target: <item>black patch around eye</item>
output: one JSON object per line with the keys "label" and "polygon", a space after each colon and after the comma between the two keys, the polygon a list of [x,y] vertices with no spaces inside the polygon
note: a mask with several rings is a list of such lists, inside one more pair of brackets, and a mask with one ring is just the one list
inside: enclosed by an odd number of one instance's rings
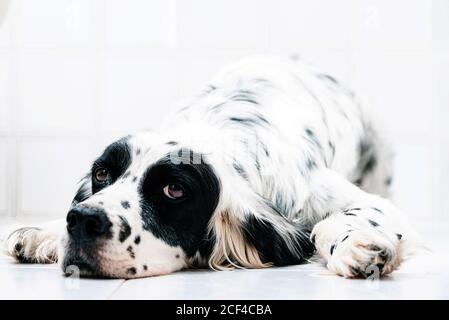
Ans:
{"label": "black patch around eye", "polygon": [[130,165],[131,161],[131,149],[128,142],[128,138],[124,138],[115,142],[108,146],[101,156],[95,161],[92,167],[92,172],[94,172],[99,168],[104,168],[108,170],[109,175],[107,181],[101,183],[92,178],[92,192],[96,193],[105,187],[112,184],[122,175],[123,175]]}
{"label": "black patch around eye", "polygon": [[121,205],[124,209],[129,209],[130,207],[130,203],[127,201],[123,201],[122,200]]}
{"label": "black patch around eye", "polygon": [[84,201],[89,198],[92,194],[91,174],[90,173],[84,177],[81,181],[81,184],[73,200],[72,201],[72,206],[74,206]]}
{"label": "black patch around eye", "polygon": [[131,228],[126,218],[119,216],[119,218],[121,221],[119,236],[119,241],[122,242],[123,242],[130,236],[131,232]]}
{"label": "black patch around eye", "polygon": [[[146,173],[140,181],[139,189],[142,225],[143,229],[150,232],[157,238],[162,240],[170,246],[180,246],[189,258],[193,256],[198,250],[206,235],[208,222],[217,204],[220,191],[220,185],[219,181],[210,165],[203,158],[200,164],[194,161],[203,157],[189,150],[190,157],[182,157],[182,163],[172,162],[169,154],[148,168]],[[186,195],[181,201],[175,201],[166,197],[162,191],[165,186],[171,183],[179,184],[185,189]]]}

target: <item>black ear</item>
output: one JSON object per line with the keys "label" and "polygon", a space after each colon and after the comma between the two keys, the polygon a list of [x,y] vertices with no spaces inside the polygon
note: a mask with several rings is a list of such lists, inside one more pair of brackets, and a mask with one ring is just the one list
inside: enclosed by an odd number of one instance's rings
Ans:
{"label": "black ear", "polygon": [[258,251],[260,259],[264,263],[270,263],[276,266],[281,266],[298,264],[304,262],[313,255],[315,250],[314,246],[309,239],[310,232],[309,232],[299,225],[295,225],[290,222],[290,228],[279,228],[270,221],[258,219],[255,215],[248,215],[243,225],[244,232],[246,240]]}
{"label": "black ear", "polygon": [[77,192],[73,200],[72,199],[71,207],[75,206],[79,203],[82,202],[87,199],[92,195],[92,190],[91,175],[89,172],[79,183],[79,187]]}

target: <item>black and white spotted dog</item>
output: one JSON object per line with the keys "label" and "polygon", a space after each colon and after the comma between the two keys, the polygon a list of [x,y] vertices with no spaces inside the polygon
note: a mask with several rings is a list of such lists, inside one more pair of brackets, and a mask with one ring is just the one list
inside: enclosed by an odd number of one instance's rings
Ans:
{"label": "black and white spotted dog", "polygon": [[381,274],[392,273],[420,242],[420,238],[408,224],[402,213],[387,200],[392,175],[390,150],[373,120],[352,93],[333,78],[300,61],[263,57],[255,57],[232,66],[222,72],[194,98],[183,103],[158,132],[145,132],[124,138],[110,145],[93,164],[90,172],[82,181],[65,220],[36,227],[24,227],[8,233],[6,241],[7,252],[21,262],[48,263],[58,261],[65,273],[72,266],[77,266],[83,275],[122,278],[142,277],[160,275],[195,266],[206,266],[218,270],[234,268],[259,268],[300,264],[317,253],[324,260],[329,270],[345,277],[368,276],[375,266]]}

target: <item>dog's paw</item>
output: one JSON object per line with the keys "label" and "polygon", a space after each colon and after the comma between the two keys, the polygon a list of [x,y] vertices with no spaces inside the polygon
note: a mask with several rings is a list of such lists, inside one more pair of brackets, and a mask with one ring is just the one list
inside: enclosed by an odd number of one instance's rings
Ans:
{"label": "dog's paw", "polygon": [[392,234],[387,234],[379,230],[373,229],[365,229],[361,230],[354,230],[344,235],[335,243],[330,246],[327,268],[331,271],[347,278],[354,278],[358,277],[367,278],[376,278],[390,273],[399,268],[403,260],[403,255],[401,251],[400,235]]}
{"label": "dog's paw", "polygon": [[31,227],[24,227],[15,230],[9,233],[4,240],[5,246],[6,254],[14,258],[21,263],[53,263],[57,262],[57,238],[51,233],[49,233],[39,228]]}

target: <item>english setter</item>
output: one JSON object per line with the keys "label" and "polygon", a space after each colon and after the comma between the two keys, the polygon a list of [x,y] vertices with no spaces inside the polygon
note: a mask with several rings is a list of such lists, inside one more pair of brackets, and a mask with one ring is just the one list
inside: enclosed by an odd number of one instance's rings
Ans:
{"label": "english setter", "polygon": [[332,77],[301,61],[285,58],[253,57],[226,68],[195,96],[182,102],[158,131],[147,131],[123,138],[109,145],[82,180],[65,220],[34,227],[16,228],[7,234],[6,251],[20,262],[52,263],[58,261],[64,273],[75,265],[84,276],[123,278],[133,278],[160,275],[191,267],[209,267],[216,270],[239,268],[260,268],[301,264],[317,253],[331,272],[346,277],[367,277],[377,268],[380,275],[391,274],[420,243],[420,237],[410,226],[402,212],[387,200],[392,179],[392,154],[373,118],[352,92]]}

